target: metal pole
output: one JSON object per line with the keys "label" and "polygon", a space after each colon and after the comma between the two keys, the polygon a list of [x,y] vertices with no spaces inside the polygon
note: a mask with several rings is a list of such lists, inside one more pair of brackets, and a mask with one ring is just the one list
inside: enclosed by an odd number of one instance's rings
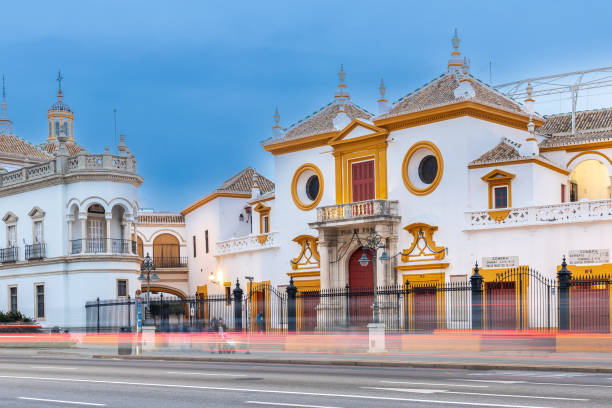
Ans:
{"label": "metal pole", "polygon": [[128,320],[128,325],[130,328],[131,330],[131,316],[130,299],[130,295],[128,295],[127,302]]}
{"label": "metal pole", "polygon": [[377,249],[373,247],[373,269],[374,285],[373,292],[374,296],[373,313],[373,323],[380,323],[379,310],[378,298],[377,283],[377,253],[376,255]]}
{"label": "metal pole", "polygon": [[98,296],[97,299],[97,333],[100,333],[100,300]]}

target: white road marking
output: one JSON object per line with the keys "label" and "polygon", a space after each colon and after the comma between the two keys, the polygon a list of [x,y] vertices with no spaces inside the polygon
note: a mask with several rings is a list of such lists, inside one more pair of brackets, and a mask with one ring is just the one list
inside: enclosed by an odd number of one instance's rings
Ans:
{"label": "white road marking", "polygon": [[459,384],[449,384],[433,383],[415,382],[393,381],[382,380],[379,382],[383,383],[394,384],[418,385],[440,386],[453,387],[459,387],[480,388],[488,388],[488,386],[486,385]]}
{"label": "white road marking", "polygon": [[247,375],[241,374],[236,374],[216,373],[212,373],[192,372],[185,372],[170,371],[166,372],[169,374],[190,375],[212,376],[216,376],[237,377],[244,377]]}
{"label": "white road marking", "polygon": [[30,366],[30,368],[39,369],[46,369],[65,370],[77,370],[77,368],[75,367],[70,367],[52,366]]}
{"label": "white road marking", "polygon": [[24,400],[38,401],[45,402],[49,402],[67,404],[79,405],[94,406],[106,406],[106,404],[98,403],[79,402],[75,401],[56,400],[52,399],[33,398],[31,397],[17,397],[17,399]]}
{"label": "white road marking", "polygon": [[525,381],[517,380],[486,380],[466,379],[450,379],[453,380],[457,381],[476,382],[495,383],[504,384],[516,384],[525,383]]}
{"label": "white road marking", "polygon": [[458,381],[481,382],[495,383],[510,384],[516,384],[539,385],[550,385],[561,386],[584,387],[593,387],[612,388],[612,385],[583,384],[567,383],[561,383],[539,382],[524,381],[518,380],[514,381],[480,380],[474,380],[468,379],[464,380],[456,379]]}
{"label": "white road marking", "polygon": [[71,378],[64,378],[21,376],[14,376],[0,375],[0,378],[63,382],[75,382],[97,384],[107,384],[136,386],[174,388],[224,391],[274,394],[297,395],[315,396],[377,400],[430,403],[435,404],[464,405],[471,406],[480,406],[506,408],[548,408],[550,407],[516,405],[485,403],[420,399],[395,397],[362,395],[341,394],[306,392],[278,390],[270,390],[239,388],[204,386],[157,383],[128,382],[124,381],[98,380]]}
{"label": "white road marking", "polygon": [[291,407],[312,408],[339,408],[337,407],[326,406],[312,405],[297,404],[287,403],[265,402],[259,401],[245,401],[245,403],[252,404],[264,405],[281,406]]}
{"label": "white road marking", "polygon": [[481,393],[441,390],[412,389],[394,388],[372,387],[361,387],[359,388],[401,392],[414,393],[433,393],[456,394],[464,395],[487,396],[503,397],[516,398],[539,399],[555,400],[578,401],[589,401],[589,399],[568,398],[562,397],[534,396],[523,395],[507,394]]}

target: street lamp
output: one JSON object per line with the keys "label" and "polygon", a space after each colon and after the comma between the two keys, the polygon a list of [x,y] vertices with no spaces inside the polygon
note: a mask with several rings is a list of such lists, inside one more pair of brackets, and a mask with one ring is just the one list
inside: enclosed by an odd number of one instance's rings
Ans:
{"label": "street lamp", "polygon": [[137,278],[141,281],[147,280],[146,306],[145,315],[145,325],[149,326],[151,322],[150,321],[150,282],[153,281],[154,282],[159,281],[159,278],[155,271],[155,266],[151,257],[150,258],[148,252],[141,265],[141,275]]}
{"label": "street lamp", "polygon": [[384,262],[391,260],[385,251],[386,247],[383,237],[375,232],[375,228],[371,228],[369,235],[365,239],[362,246],[362,255],[358,261],[361,266],[366,267],[370,261],[365,252],[372,252],[373,274],[374,283],[373,288],[374,302],[372,307],[373,311],[373,323],[380,323],[377,284],[377,263],[376,261],[378,249],[384,249],[379,259]]}

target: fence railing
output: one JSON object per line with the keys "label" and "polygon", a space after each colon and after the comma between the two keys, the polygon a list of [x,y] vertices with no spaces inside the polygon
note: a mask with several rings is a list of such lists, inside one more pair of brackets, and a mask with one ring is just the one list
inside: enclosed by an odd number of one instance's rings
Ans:
{"label": "fence railing", "polygon": [[136,254],[136,245],[135,241],[122,239],[104,238],[85,238],[83,239],[75,239],[70,241],[70,246],[71,254],[89,253],[90,254],[104,253],[125,254]]}
{"label": "fence railing", "polygon": [[16,262],[19,258],[18,257],[19,250],[18,252],[19,247],[10,247],[8,248],[0,249],[0,263]]}
{"label": "fence railing", "polygon": [[153,257],[154,265],[158,268],[166,268],[187,267],[187,257],[181,257],[177,256],[175,257]]}
{"label": "fence railing", "polygon": [[46,256],[46,243],[36,243],[38,244],[26,245],[25,248],[25,256],[26,260],[32,260],[41,259]]}
{"label": "fence railing", "polygon": [[[325,332],[366,330],[369,323],[374,322],[373,303],[376,295],[380,320],[388,331],[427,333],[438,331],[528,331],[553,332],[557,331],[607,333],[611,330],[610,276],[572,276],[564,260],[556,278],[544,277],[534,270],[526,267],[511,268],[485,281],[477,266],[469,280],[460,282],[410,283],[404,285],[369,288],[345,288],[299,291],[292,279],[287,287],[281,290],[270,285],[248,285],[244,291],[237,283],[231,294],[201,295],[185,299],[157,297],[151,300],[149,315],[159,330],[210,330],[221,325],[227,330],[271,332]],[[116,330],[126,323],[136,325],[133,299],[87,302],[87,326],[89,330],[106,331]]]}

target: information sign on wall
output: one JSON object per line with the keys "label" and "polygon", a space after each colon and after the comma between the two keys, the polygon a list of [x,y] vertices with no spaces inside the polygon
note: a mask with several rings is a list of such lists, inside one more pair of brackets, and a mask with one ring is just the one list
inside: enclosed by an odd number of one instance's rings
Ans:
{"label": "information sign on wall", "polygon": [[495,256],[493,257],[482,257],[482,268],[491,269],[509,268],[519,266],[519,256]]}
{"label": "information sign on wall", "polygon": [[580,249],[578,250],[569,250],[568,256],[567,263],[572,265],[589,264],[596,264],[609,263],[609,249]]}

